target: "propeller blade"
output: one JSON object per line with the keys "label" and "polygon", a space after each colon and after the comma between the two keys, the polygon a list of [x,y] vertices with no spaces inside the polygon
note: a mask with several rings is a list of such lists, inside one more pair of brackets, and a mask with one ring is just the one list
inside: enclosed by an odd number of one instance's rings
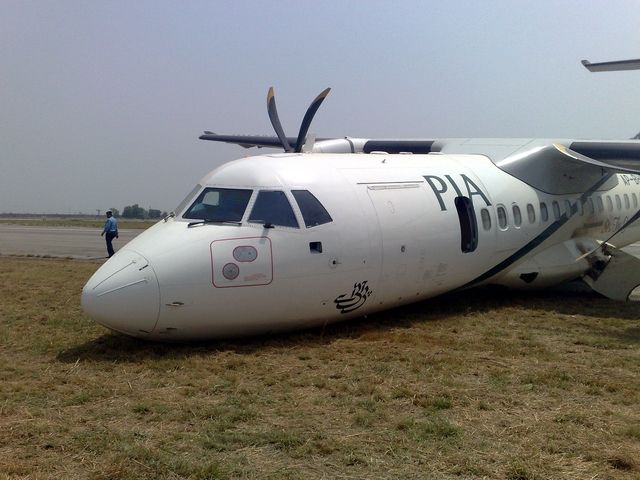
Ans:
{"label": "propeller blade", "polygon": [[577,262],[593,254],[599,250],[599,249],[603,249],[603,250],[607,247],[616,248],[615,245],[609,243],[598,241],[598,246],[595,248],[585,253],[577,258],[576,258],[575,262]]}
{"label": "propeller blade", "polygon": [[607,243],[611,241],[614,237],[625,229],[631,224],[640,218],[640,210],[637,212],[625,223],[608,238],[606,239],[604,243]]}
{"label": "propeller blade", "polygon": [[603,249],[607,246],[611,246],[615,248],[610,242],[613,238],[621,232],[631,224],[640,218],[640,209],[626,222],[617,230],[597,247],[590,251],[577,258],[576,261],[578,261],[594,253],[598,250],[602,248]]}
{"label": "propeller blade", "polygon": [[[311,123],[315,114],[322,103],[331,90],[330,88],[327,88],[319,94],[313,101],[308,108],[303,119],[299,132],[297,139],[296,145],[295,152],[301,152],[308,131]],[[274,106],[275,109],[275,103]]]}
{"label": "propeller blade", "polygon": [[275,99],[274,91],[273,87],[270,87],[268,93],[267,100],[268,112],[270,120],[275,131],[283,147],[285,152],[292,152],[293,150],[286,137],[279,119],[276,106]]}

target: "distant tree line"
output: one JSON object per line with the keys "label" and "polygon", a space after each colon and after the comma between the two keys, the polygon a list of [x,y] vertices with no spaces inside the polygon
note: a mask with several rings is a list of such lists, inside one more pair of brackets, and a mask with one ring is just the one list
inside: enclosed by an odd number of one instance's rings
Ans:
{"label": "distant tree line", "polygon": [[[158,219],[167,216],[167,212],[164,212],[157,209],[150,208],[147,210],[141,207],[137,204],[133,204],[135,205],[125,206],[121,216],[124,218],[147,219]],[[113,208],[112,209],[114,216],[118,216],[118,210]]]}

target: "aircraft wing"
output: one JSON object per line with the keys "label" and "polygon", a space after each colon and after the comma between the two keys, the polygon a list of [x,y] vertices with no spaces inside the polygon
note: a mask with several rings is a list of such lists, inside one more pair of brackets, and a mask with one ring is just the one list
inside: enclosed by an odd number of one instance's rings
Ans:
{"label": "aircraft wing", "polygon": [[595,63],[592,63],[587,60],[582,60],[582,64],[591,72],[615,71],[626,70],[631,70],[640,69],[640,59],[629,59],[627,60],[611,61]]}
{"label": "aircraft wing", "polygon": [[[403,152],[418,153],[428,153],[432,151],[434,140],[428,139],[364,139],[344,137],[328,138],[315,138],[314,151],[329,153],[370,153],[374,151],[384,151],[391,154]],[[244,148],[262,147],[282,149],[282,144],[277,136],[241,135],[235,135],[217,134],[206,130],[198,139],[225,143],[236,144]],[[297,137],[286,137],[289,143],[295,145]]]}
{"label": "aircraft wing", "polygon": [[[546,139],[516,138],[459,138],[425,139],[373,139],[344,137],[317,139],[313,145],[313,153],[359,153],[366,154],[377,151],[395,154],[403,152],[417,154],[441,153],[446,154],[467,154],[484,155],[493,161],[499,168],[539,190],[552,194],[568,194],[586,191],[603,176],[617,173],[640,174],[640,140],[615,141],[601,140]],[[245,148],[256,147],[282,148],[282,144],[277,136],[221,135],[206,131],[199,139],[236,144]],[[293,145],[297,139],[287,137]]]}
{"label": "aircraft wing", "polygon": [[[240,135],[223,135],[208,131],[205,131],[204,134],[199,137],[199,139],[233,144],[236,144],[245,148],[257,147],[260,148],[264,147],[277,148],[282,148],[281,142],[277,136]],[[295,145],[297,138],[295,137],[286,137],[291,144]],[[323,141],[327,139],[319,139]]]}
{"label": "aircraft wing", "polygon": [[640,169],[640,141],[573,141],[569,147],[572,150],[593,159],[601,161],[616,167],[636,170]]}

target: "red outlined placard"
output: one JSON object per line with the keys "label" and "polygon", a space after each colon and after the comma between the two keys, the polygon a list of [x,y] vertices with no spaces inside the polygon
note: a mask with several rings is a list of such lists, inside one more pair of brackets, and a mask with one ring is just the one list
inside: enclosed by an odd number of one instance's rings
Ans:
{"label": "red outlined placard", "polygon": [[[210,243],[212,274],[212,284],[217,288],[232,288],[262,286],[271,284],[273,280],[273,262],[272,243],[269,237],[259,236],[261,237],[244,237],[216,240]],[[240,262],[234,256],[234,252],[240,247],[245,248],[250,247],[256,250],[255,260]],[[232,279],[225,277],[223,273],[224,266],[230,263],[234,263],[238,261],[239,274]]]}

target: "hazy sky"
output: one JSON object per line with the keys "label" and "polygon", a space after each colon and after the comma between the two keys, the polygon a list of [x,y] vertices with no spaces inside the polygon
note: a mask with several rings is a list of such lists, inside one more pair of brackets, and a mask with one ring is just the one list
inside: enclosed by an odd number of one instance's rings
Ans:
{"label": "hazy sky", "polygon": [[1,0],[0,15],[0,212],[88,213],[129,204],[171,210],[203,175],[225,161],[266,151],[197,140],[203,129],[223,133],[272,134],[266,110],[267,88],[273,84],[286,134],[294,137],[307,105],[325,86],[333,87],[310,129],[319,136],[404,137],[468,137],[472,136],[628,138],[640,131],[640,72],[589,73],[578,63],[584,58],[595,61],[640,57],[640,1],[610,1],[286,1],[47,1]]}

